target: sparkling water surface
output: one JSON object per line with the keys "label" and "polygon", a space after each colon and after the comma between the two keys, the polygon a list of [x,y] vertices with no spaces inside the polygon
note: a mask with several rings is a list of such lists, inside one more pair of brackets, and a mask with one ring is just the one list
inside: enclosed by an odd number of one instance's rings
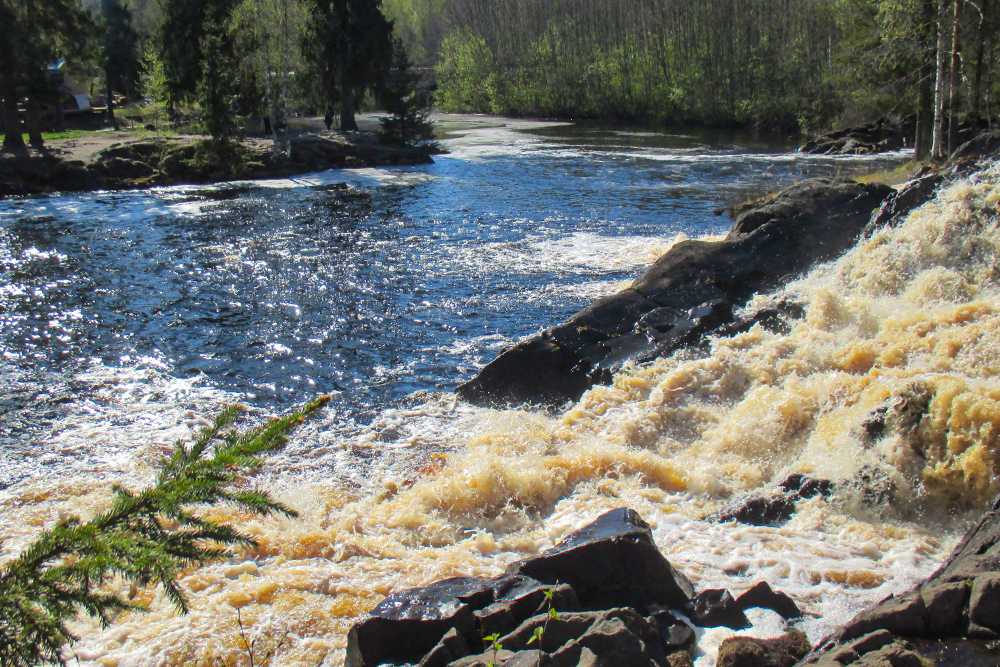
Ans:
{"label": "sparkling water surface", "polygon": [[724,234],[731,223],[717,209],[807,176],[855,174],[895,165],[908,156],[829,158],[795,154],[792,141],[735,133],[615,128],[602,125],[534,122],[474,116],[438,116],[442,145],[450,151],[429,165],[394,169],[337,170],[285,180],[89,193],[0,200],[0,448],[9,453],[21,451],[77,402],[99,389],[102,380],[80,374],[92,368],[150,368],[180,379],[192,378],[266,409],[281,409],[331,391],[341,420],[363,422],[416,390],[450,392],[505,347],[568,316],[596,297],[624,287],[677,238]]}

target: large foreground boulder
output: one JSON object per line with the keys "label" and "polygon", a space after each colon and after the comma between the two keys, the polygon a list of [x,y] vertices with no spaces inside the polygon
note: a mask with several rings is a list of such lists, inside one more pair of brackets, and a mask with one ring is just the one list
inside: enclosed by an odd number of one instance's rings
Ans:
{"label": "large foreground boulder", "polygon": [[769,200],[741,213],[724,241],[686,241],[676,244],[625,291],[597,300],[572,318],[508,349],[486,367],[475,378],[457,389],[460,397],[473,403],[489,405],[530,404],[558,405],[578,398],[592,384],[608,381],[627,361],[642,362],[703,341],[709,334],[753,323],[734,322],[733,311],[756,293],[775,288],[819,262],[830,260],[850,247],[868,226],[873,213],[895,191],[887,186],[824,178],[805,181],[789,188]]}
{"label": "large foreground boulder", "polygon": [[[345,667],[373,667],[377,665],[419,663],[425,667],[441,667],[459,662],[466,666],[489,663],[490,646],[483,638],[515,635],[505,644],[509,650],[529,649],[528,638],[541,625],[548,634],[553,616],[563,619],[552,627],[545,646],[564,636],[557,648],[567,650],[556,664],[568,664],[569,656],[578,662],[585,649],[595,653],[602,646],[627,662],[647,666],[651,657],[662,654],[659,621],[643,619],[652,606],[682,609],[694,594],[692,584],[671,566],[655,546],[649,527],[632,509],[624,508],[607,513],[541,555],[511,564],[507,574],[492,578],[458,577],[391,595],[355,624],[349,632]],[[578,610],[591,611],[617,610],[614,617],[564,614]],[[521,627],[531,619],[537,619],[527,631]]]}

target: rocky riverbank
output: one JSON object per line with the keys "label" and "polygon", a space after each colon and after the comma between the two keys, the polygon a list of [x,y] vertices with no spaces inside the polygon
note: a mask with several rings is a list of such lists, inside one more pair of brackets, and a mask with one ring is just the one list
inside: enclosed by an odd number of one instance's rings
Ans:
{"label": "rocky riverbank", "polygon": [[[799,615],[795,602],[761,582],[737,598],[722,588],[696,592],[684,575],[657,554],[642,519],[626,508],[605,516],[536,558],[512,564],[501,578],[461,581],[462,590],[451,590],[454,580],[394,595],[360,620],[349,636],[348,664],[354,667],[387,663],[442,667],[624,665],[675,667],[692,664],[699,627],[745,628],[745,609],[767,607],[785,618],[785,636],[767,640],[736,636],[720,644],[717,666],[919,667],[926,664],[983,666],[1000,664],[1000,625],[996,611],[1000,592],[1000,497],[968,532],[941,569],[912,590],[889,598],[863,612],[813,648],[794,624]],[[747,313],[750,296],[773,288],[842,253],[858,241],[903,221],[908,213],[932,199],[939,188],[982,167],[981,159],[998,157],[1000,135],[983,135],[963,146],[943,169],[927,169],[899,188],[828,179],[803,182],[740,212],[728,237],[720,242],[692,241],[677,244],[626,290],[595,302],[570,319],[507,350],[458,391],[468,401],[491,405],[543,404],[553,407],[578,398],[592,384],[606,382],[622,367],[706,344],[709,337],[747,331],[756,324],[771,330],[789,330],[804,311],[796,302]],[[753,493],[737,499],[710,520],[758,525],[781,525],[795,512],[797,500],[837,494],[836,482],[793,475],[767,493]],[[863,421],[864,436],[875,443],[896,422],[920,420],[928,401],[915,387],[909,401],[891,400]],[[890,481],[864,467],[852,484],[872,503],[884,503]],[[408,637],[423,636],[420,647],[378,640],[404,627]]]}
{"label": "rocky riverbank", "polygon": [[26,196],[61,191],[86,191],[108,189],[130,189],[185,184],[197,184],[236,180],[278,178],[335,168],[391,166],[429,163],[434,150],[427,148],[393,147],[379,144],[372,133],[301,132],[291,138],[291,152],[274,152],[271,140],[255,138],[245,139],[240,143],[236,156],[222,165],[208,158],[202,145],[203,137],[177,136],[159,140],[150,136],[109,130],[74,139],[52,141],[42,149],[28,148],[22,151],[0,153],[0,196]]}
{"label": "rocky riverbank", "polygon": [[986,133],[959,148],[951,162],[941,169],[926,169],[900,187],[824,178],[806,180],[751,206],[740,207],[731,232],[721,241],[688,240],[675,245],[624,291],[597,300],[571,318],[504,351],[472,380],[457,388],[462,399],[484,406],[530,404],[554,407],[579,398],[593,384],[606,384],[627,363],[643,363],[685,348],[702,346],[710,335],[732,335],[749,329],[757,323],[770,330],[788,329],[789,323],[802,315],[802,310],[795,302],[737,316],[750,297],[775,288],[819,263],[837,257],[863,237],[901,221],[910,211],[927,202],[942,183],[968,173],[979,158],[996,154],[1000,147],[1000,137]]}

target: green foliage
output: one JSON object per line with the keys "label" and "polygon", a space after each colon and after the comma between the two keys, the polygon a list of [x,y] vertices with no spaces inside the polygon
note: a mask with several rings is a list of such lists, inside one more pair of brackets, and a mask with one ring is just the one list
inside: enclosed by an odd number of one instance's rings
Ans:
{"label": "green foliage", "polygon": [[131,9],[121,4],[119,0],[102,0],[102,13],[105,23],[105,31],[102,40],[102,50],[103,62],[109,90],[113,89],[130,96],[134,95],[139,88],[140,62],[139,35],[133,26]]}
{"label": "green foliage", "polygon": [[147,46],[143,56],[142,62],[146,77],[142,87],[142,93],[146,99],[142,111],[142,116],[145,123],[153,125],[159,140],[168,120],[167,106],[169,99],[169,90],[165,67],[156,50],[151,46]]}
{"label": "green foliage", "polygon": [[213,153],[221,162],[226,161],[235,150],[235,140],[237,136],[237,123],[236,114],[233,104],[235,93],[231,60],[224,51],[220,31],[217,24],[210,20],[206,28],[206,33],[203,39],[203,55],[202,78],[198,91],[204,129],[211,137],[210,145]]}
{"label": "green foliage", "polygon": [[[4,109],[7,131],[4,141],[4,148],[23,146],[22,133],[15,130],[20,124],[16,105],[25,97],[29,97],[29,106],[55,100],[58,94],[54,81],[47,70],[48,65],[60,58],[65,60],[72,69],[82,69],[93,61],[100,32],[97,20],[90,11],[83,8],[77,0],[47,0],[43,2],[32,2],[0,0],[0,99],[0,105]],[[29,126],[29,132],[41,139],[39,128]]]}
{"label": "green foliage", "polygon": [[[197,97],[199,86],[204,78],[203,55],[206,48],[204,41],[207,34],[214,31],[218,36],[219,26],[224,24],[237,0],[162,0],[163,19],[159,31],[159,41],[162,45],[161,53],[169,85],[172,105]],[[219,50],[228,54],[230,44],[222,42]]]}
{"label": "green foliage", "polygon": [[392,25],[381,12],[380,0],[311,0],[312,8],[308,39],[305,46],[307,60],[314,64],[328,103],[339,102],[342,130],[358,130],[353,112],[367,93],[378,89],[391,65],[393,56]]}
{"label": "green foliage", "polygon": [[443,41],[441,61],[437,71],[439,84],[438,101],[442,108],[448,111],[471,111],[487,113],[503,113],[502,96],[498,84],[497,64],[484,39],[469,30],[460,30]]}
{"label": "green foliage", "polygon": [[384,107],[391,115],[380,119],[379,140],[383,143],[402,146],[424,145],[432,141],[434,134],[433,125],[428,118],[432,103],[430,94],[421,84],[419,75],[414,72],[407,53],[401,41],[394,39],[394,53],[392,67],[380,92],[380,97]]}
{"label": "green foliage", "polygon": [[833,111],[825,78],[829,61],[828,46],[836,28],[827,2],[810,0],[791,6],[779,0],[733,0],[726,2],[599,0],[573,4],[526,0],[497,0],[498,7],[488,9],[479,0],[455,0],[457,24],[453,33],[444,40],[438,69],[438,101],[447,110],[563,117],[591,117],[791,127],[824,111]]}
{"label": "green foliage", "polygon": [[242,433],[231,428],[242,412],[242,406],[229,407],[188,447],[178,441],[171,456],[162,460],[154,486],[137,492],[115,485],[115,497],[110,509],[85,523],[76,518],[65,519],[44,533],[0,571],[0,667],[33,667],[41,662],[63,663],[61,647],[74,638],[66,625],[80,610],[109,624],[111,612],[141,608],[107,585],[118,579],[140,586],[160,584],[179,611],[187,611],[187,601],[176,579],[185,568],[201,565],[229,555],[229,546],[254,545],[254,540],[233,527],[196,515],[196,507],[224,503],[262,515],[276,513],[294,517],[296,513],[264,492],[240,488],[243,474],[261,467],[264,456],[283,448],[291,431],[330,400],[326,396],[293,413]]}
{"label": "green foliage", "polygon": [[265,111],[279,123],[284,119],[287,102],[295,93],[295,72],[303,71],[304,65],[301,46],[304,39],[308,17],[306,5],[300,0],[241,0],[228,19],[225,29],[233,42],[241,89],[263,92]]}

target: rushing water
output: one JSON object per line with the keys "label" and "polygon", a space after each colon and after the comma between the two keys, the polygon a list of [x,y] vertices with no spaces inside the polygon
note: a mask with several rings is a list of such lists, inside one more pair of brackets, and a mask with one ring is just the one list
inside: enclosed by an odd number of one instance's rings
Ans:
{"label": "rushing water", "polygon": [[[1000,357],[992,258],[996,242],[996,179],[966,186],[904,225],[787,288],[808,310],[786,337],[756,330],[716,343],[704,359],[682,355],[628,371],[559,414],[478,409],[458,402],[451,391],[507,345],[561,320],[594,298],[621,288],[678,239],[722,235],[731,224],[713,210],[806,176],[850,174],[893,166],[906,156],[834,159],[789,154],[790,145],[749,137],[610,130],[604,127],[447,116],[441,123],[449,153],[427,166],[386,170],[345,170],[276,181],[0,201],[0,371],[3,375],[0,483],[0,559],[14,554],[42,527],[68,513],[88,515],[107,504],[109,481],[147,479],[158,455],[229,401],[243,400],[258,414],[281,410],[328,391],[335,401],[272,462],[261,483],[303,514],[297,521],[233,516],[261,545],[184,577],[194,610],[177,617],[158,591],[139,594],[151,613],[124,615],[108,630],[81,620],[77,657],[103,665],[246,664],[235,611],[253,636],[288,635],[276,664],[340,664],[349,623],[389,592],[458,574],[495,574],[508,562],[544,548],[605,510],[628,503],[652,523],[660,548],[698,585],[742,590],[763,579],[792,594],[811,615],[802,625],[814,641],[864,605],[928,575],[953,543],[965,512],[995,492],[993,416],[1000,399],[993,359]],[[896,494],[881,513],[847,492],[834,500],[810,499],[786,527],[760,528],[705,522],[702,517],[733,493],[766,484],[790,470],[849,480],[863,466],[883,470]],[[896,404],[918,390],[928,397],[927,419],[917,427],[887,420],[887,436],[873,445],[859,435],[861,423],[879,405]],[[714,648],[731,630],[703,631],[699,665],[714,664]],[[777,618],[761,611],[751,632],[766,637],[781,631]],[[945,513],[927,511],[943,498]]]}

